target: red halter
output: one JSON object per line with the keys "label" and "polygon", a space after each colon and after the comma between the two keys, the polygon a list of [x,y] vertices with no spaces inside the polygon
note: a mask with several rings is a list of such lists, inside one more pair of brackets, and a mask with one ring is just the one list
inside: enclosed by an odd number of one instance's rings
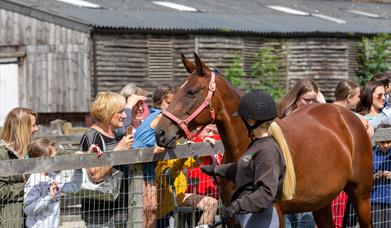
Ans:
{"label": "red halter", "polygon": [[163,116],[164,115],[173,121],[178,124],[178,125],[185,133],[185,135],[186,139],[190,139],[198,135],[206,126],[205,124],[196,134],[192,135],[191,135],[189,130],[188,128],[188,124],[196,117],[207,107],[209,107],[209,110],[212,120],[211,124],[215,121],[216,115],[215,111],[213,107],[211,107],[211,99],[216,89],[215,77],[215,73],[212,69],[211,74],[211,79],[209,83],[209,90],[207,95],[203,103],[189,116],[184,120],[181,120],[171,113],[165,110],[162,111]]}

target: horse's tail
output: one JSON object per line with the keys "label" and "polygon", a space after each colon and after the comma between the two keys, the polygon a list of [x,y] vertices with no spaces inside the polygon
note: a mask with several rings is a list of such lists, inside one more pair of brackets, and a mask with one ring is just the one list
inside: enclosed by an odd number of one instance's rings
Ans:
{"label": "horse's tail", "polygon": [[283,185],[283,193],[282,198],[285,200],[290,200],[292,199],[295,192],[296,183],[296,179],[295,172],[292,159],[287,142],[286,141],[281,129],[277,123],[276,122],[272,122],[269,129],[269,135],[270,135],[276,140],[280,147],[283,153],[283,156],[286,164],[286,168],[285,177]]}

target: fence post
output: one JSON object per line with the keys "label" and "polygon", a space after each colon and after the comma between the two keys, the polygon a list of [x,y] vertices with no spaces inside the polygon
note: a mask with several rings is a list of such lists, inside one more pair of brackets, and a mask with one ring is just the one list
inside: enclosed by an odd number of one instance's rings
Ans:
{"label": "fence post", "polygon": [[129,183],[129,189],[128,222],[128,227],[133,228],[141,228],[143,224],[143,194],[142,196],[143,190],[143,173],[142,164],[136,164],[134,165],[130,165],[130,167],[129,167],[132,178]]}

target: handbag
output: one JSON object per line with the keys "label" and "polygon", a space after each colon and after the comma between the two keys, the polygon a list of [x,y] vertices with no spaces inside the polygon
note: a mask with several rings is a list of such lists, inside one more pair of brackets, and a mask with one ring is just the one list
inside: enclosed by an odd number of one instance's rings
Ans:
{"label": "handbag", "polygon": [[[121,185],[123,177],[123,173],[119,170],[112,168],[111,172],[108,173],[101,182],[94,182],[91,177],[87,169],[83,167],[82,172],[82,182],[80,190],[77,194],[86,198],[107,201],[115,201],[120,193]],[[101,138],[103,145],[103,151],[106,151],[106,148],[104,140],[101,134],[99,134]]]}
{"label": "handbag", "polygon": [[108,174],[106,176],[103,181],[96,183],[91,180],[90,175],[87,170],[88,169],[82,168],[82,173],[83,171],[81,188],[79,194],[80,195],[86,198],[107,201],[115,201],[119,194],[121,188],[121,184],[123,176],[123,172],[119,170],[114,169]]}

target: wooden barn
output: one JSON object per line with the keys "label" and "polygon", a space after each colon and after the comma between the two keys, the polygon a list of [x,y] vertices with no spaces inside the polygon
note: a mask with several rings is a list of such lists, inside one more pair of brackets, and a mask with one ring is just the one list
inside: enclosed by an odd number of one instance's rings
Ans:
{"label": "wooden barn", "polygon": [[[98,91],[105,90],[119,91],[126,83],[133,82],[151,92],[159,85],[165,82],[179,83],[186,74],[180,59],[181,52],[189,57],[196,51],[207,64],[223,72],[237,55],[242,56],[245,69],[249,71],[256,52],[263,47],[271,47],[278,57],[280,82],[287,89],[299,78],[312,77],[319,83],[321,90],[328,99],[332,99],[335,86],[342,79],[355,78],[356,62],[358,47],[362,37],[391,32],[391,4],[354,2],[350,1],[314,1],[308,0],[288,1],[244,0],[240,1],[228,0],[206,0],[202,1],[186,0],[165,1],[101,0],[78,1],[72,0],[2,0],[0,4],[0,63],[12,61],[18,66],[18,91],[11,91],[19,94],[18,104],[31,107],[41,113],[47,113],[51,118],[56,113],[70,116],[79,113],[86,113],[91,99]],[[9,95],[0,92],[2,98]]]}
{"label": "wooden barn", "polygon": [[29,107],[39,113],[40,123],[45,122],[46,118],[55,118],[67,115],[71,121],[72,117],[82,118],[88,110],[91,99],[90,42],[89,26],[46,12],[41,11],[37,9],[6,1],[0,1],[0,117],[1,125],[6,114],[12,108],[18,106]]}

